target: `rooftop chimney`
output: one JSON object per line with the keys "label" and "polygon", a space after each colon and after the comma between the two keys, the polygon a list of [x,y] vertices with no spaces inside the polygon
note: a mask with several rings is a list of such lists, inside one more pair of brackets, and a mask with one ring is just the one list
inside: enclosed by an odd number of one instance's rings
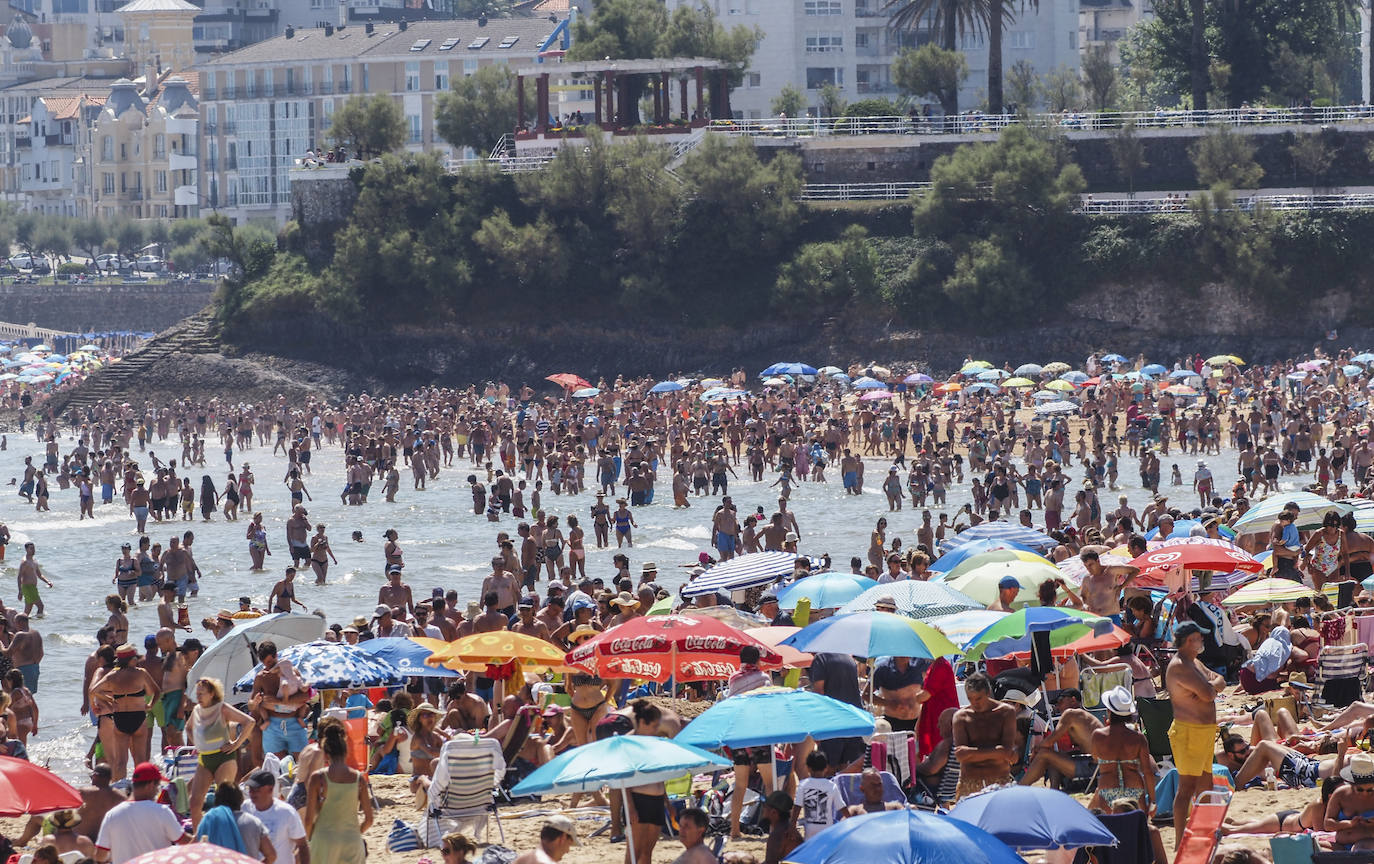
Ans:
{"label": "rooftop chimney", "polygon": [[399,22],[399,30],[403,32],[407,30],[408,26],[408,22],[403,18]]}
{"label": "rooftop chimney", "polygon": [[324,32],[326,37],[332,36],[334,32],[334,27],[330,24],[326,23],[324,27]]}
{"label": "rooftop chimney", "polygon": [[294,36],[294,27],[289,25],[285,29],[284,35],[286,39],[292,39]]}
{"label": "rooftop chimney", "polygon": [[374,24],[371,22],[367,22],[365,25],[365,31],[367,35],[371,36],[374,32]]}

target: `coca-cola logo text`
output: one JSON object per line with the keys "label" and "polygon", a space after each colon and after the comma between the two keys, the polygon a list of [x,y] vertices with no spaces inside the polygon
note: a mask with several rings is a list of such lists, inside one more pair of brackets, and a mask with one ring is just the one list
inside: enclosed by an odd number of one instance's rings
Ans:
{"label": "coca-cola logo text", "polygon": [[650,679],[657,679],[663,676],[663,668],[661,663],[633,658],[622,658],[617,664],[619,672],[629,676]]}
{"label": "coca-cola logo text", "polygon": [[661,643],[659,639],[653,636],[638,636],[632,637],[611,639],[608,651],[612,654],[630,654],[659,649]]}
{"label": "coca-cola logo text", "polygon": [[711,679],[725,679],[730,677],[738,671],[737,667],[729,663],[705,661],[690,661],[682,664],[683,678],[700,680]]}
{"label": "coca-cola logo text", "polygon": [[733,641],[727,637],[718,635],[694,636],[689,635],[683,638],[683,650],[692,651],[725,651],[734,649]]}

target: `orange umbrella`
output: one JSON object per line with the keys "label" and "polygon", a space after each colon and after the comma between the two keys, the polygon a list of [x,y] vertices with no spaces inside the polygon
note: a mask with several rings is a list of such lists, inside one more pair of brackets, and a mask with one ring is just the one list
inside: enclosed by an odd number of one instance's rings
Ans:
{"label": "orange umbrella", "polygon": [[582,377],[572,373],[559,373],[545,377],[545,379],[562,387],[566,390],[589,388],[593,386]]}
{"label": "orange umbrella", "polygon": [[956,392],[963,389],[962,385],[956,382],[946,382],[934,388],[933,392],[941,394],[951,392]]}
{"label": "orange umbrella", "polygon": [[490,665],[500,665],[513,662],[526,669],[543,668],[560,670],[564,668],[564,652],[549,642],[540,638],[509,631],[497,631],[470,635],[446,644],[427,659],[426,664],[459,669]]}
{"label": "orange umbrella", "polygon": [[[1130,641],[1131,634],[1120,627],[1115,625],[1111,632],[1098,636],[1089,633],[1072,642],[1051,649],[1051,653],[1054,658],[1062,660],[1072,656],[1106,650],[1113,650]],[[1030,654],[1029,650],[1008,655],[1019,658],[1028,658]]]}
{"label": "orange umbrella", "polygon": [[779,643],[800,630],[800,627],[778,626],[769,626],[743,629],[744,633],[773,648],[782,656],[782,663],[785,668],[809,668],[813,659],[813,655]]}

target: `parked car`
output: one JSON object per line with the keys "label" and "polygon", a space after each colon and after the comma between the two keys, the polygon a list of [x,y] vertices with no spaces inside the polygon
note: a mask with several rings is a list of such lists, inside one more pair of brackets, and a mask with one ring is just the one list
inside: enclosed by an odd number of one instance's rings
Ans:
{"label": "parked car", "polygon": [[128,266],[128,263],[117,254],[108,253],[98,256],[95,260],[96,266],[103,271],[115,271]]}
{"label": "parked car", "polygon": [[164,263],[162,259],[153,255],[144,255],[139,257],[136,263],[135,269],[144,272],[159,272],[164,268]]}
{"label": "parked car", "polygon": [[31,272],[35,275],[46,275],[51,274],[52,270],[51,266],[47,260],[43,258],[39,258],[34,261]]}
{"label": "parked car", "polygon": [[27,253],[20,253],[10,258],[9,263],[17,269],[24,270],[32,269],[36,260]]}

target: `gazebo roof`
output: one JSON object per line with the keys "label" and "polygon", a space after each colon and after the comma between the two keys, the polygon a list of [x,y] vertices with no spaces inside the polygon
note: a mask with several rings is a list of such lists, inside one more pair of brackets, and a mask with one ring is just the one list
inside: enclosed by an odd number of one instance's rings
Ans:
{"label": "gazebo roof", "polygon": [[651,58],[547,63],[517,68],[515,73],[524,77],[546,73],[566,76],[582,74],[591,74],[609,71],[622,74],[682,73],[691,72],[697,68],[710,69],[724,68],[726,64],[719,60],[711,58]]}

